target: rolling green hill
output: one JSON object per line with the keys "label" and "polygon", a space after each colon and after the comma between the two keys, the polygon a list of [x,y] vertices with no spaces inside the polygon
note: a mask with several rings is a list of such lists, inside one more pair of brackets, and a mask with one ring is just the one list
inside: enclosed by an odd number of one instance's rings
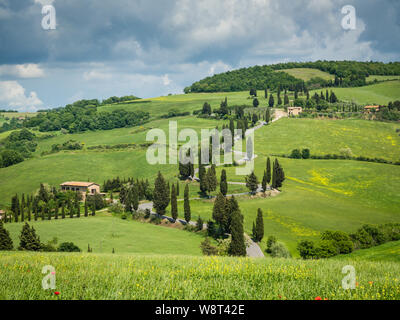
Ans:
{"label": "rolling green hill", "polygon": [[344,259],[348,259],[360,261],[385,261],[400,262],[400,241],[396,241],[394,242],[390,242],[379,246],[373,247],[368,249],[358,250],[346,256],[338,256],[334,258],[340,260]]}
{"label": "rolling green hill", "polygon": [[[113,249],[120,254],[156,254],[160,255],[171,254],[194,255],[201,255],[200,242],[205,239],[201,236],[194,233],[182,231],[178,229],[158,226],[152,224],[123,219],[111,216],[107,213],[98,212],[96,216],[83,217],[71,219],[69,218],[50,221],[31,221],[29,224],[34,227],[42,242],[46,243],[56,237],[58,238],[58,244],[65,242],[73,242],[85,253],[89,243],[94,253],[111,253]],[[14,243],[14,247],[17,248],[19,244],[19,237],[23,223],[10,223],[5,226],[9,231]]]}
{"label": "rolling green hill", "polygon": [[[400,186],[400,166],[340,160],[296,160],[283,158],[279,160],[285,169],[286,179],[282,193],[272,198],[258,198],[238,197],[239,203],[245,218],[245,231],[250,234],[258,207],[263,209],[266,235],[274,235],[288,246],[295,256],[297,240],[308,239],[317,239],[320,233],[326,229],[353,231],[365,223],[400,222],[398,211],[400,200],[397,190]],[[54,137],[38,141],[38,146],[33,158],[13,166],[0,169],[0,206],[7,206],[15,193],[31,193],[36,191],[41,182],[56,186],[65,181],[73,180],[92,181],[102,184],[104,180],[119,177],[148,178],[151,184],[159,169],[170,182],[176,182],[178,171],[176,165],[149,165],[146,160],[146,148],[138,145],[145,142],[146,134],[150,128],[168,129],[169,120],[178,121],[178,128],[194,128],[198,133],[203,128],[221,127],[228,121],[202,119],[192,116],[163,119],[157,117],[174,109],[184,112],[200,109],[205,101],[211,102],[212,108],[218,108],[220,101],[227,97],[230,106],[237,104],[252,105],[247,92],[176,95],[156,98],[148,102],[139,101],[134,103],[100,106],[101,111],[122,108],[129,110],[145,110],[151,114],[152,120],[143,126],[102,131],[94,131],[72,134],[57,133]],[[397,162],[400,158],[400,138],[396,131],[398,124],[361,120],[284,119],[256,131],[256,174],[261,181],[267,156],[289,154],[295,148],[309,148],[312,154],[321,155],[340,152],[346,148],[356,156],[378,157]],[[340,99],[342,92],[354,92],[354,96],[362,94],[370,96],[377,92],[386,92],[391,101],[395,99],[400,81],[392,81],[360,88],[336,89]],[[204,219],[211,218],[212,202],[205,200],[191,200],[193,220],[200,216]],[[68,151],[42,156],[42,152],[50,151],[52,145],[62,143],[71,139],[85,144],[84,150]],[[122,143],[136,143],[136,148],[105,150],[88,150],[89,146],[114,145]],[[244,182],[244,176],[236,176],[234,167],[226,168],[229,181]],[[230,192],[239,193],[245,191],[245,186],[229,185]],[[191,183],[191,197],[197,197],[199,189],[198,183]],[[260,106],[267,105],[262,93],[259,92]],[[184,212],[180,201],[180,216]],[[216,170],[219,177],[222,168]]]}
{"label": "rolling green hill", "polygon": [[[353,88],[336,88],[332,89],[340,100],[351,102],[353,101],[359,104],[368,105],[368,104],[373,105],[379,104],[383,105],[387,105],[391,101],[400,100],[400,81],[390,81],[361,87]],[[320,92],[322,90],[313,90],[315,91],[310,91],[310,95],[312,95],[316,92]]]}

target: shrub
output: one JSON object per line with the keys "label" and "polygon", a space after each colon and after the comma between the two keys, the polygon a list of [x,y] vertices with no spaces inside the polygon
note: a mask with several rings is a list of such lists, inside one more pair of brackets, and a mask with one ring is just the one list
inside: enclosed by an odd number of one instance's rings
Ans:
{"label": "shrub", "polygon": [[289,251],[286,246],[282,243],[278,242],[276,242],[271,246],[270,251],[270,253],[272,257],[279,258],[291,258],[291,255]]}
{"label": "shrub", "polygon": [[231,237],[229,236],[228,238],[222,239],[217,239],[218,244],[217,246],[218,256],[229,256],[229,249],[231,241]]}
{"label": "shrub", "polygon": [[64,242],[63,244],[62,242],[58,248],[58,251],[61,252],[81,252],[81,249],[74,244],[75,243],[69,242]]}
{"label": "shrub", "polygon": [[196,224],[196,231],[202,231],[204,226],[204,223],[201,217],[199,216],[197,221]]}
{"label": "shrub", "polygon": [[269,236],[267,240],[267,247],[266,251],[267,253],[271,253],[271,249],[272,247],[277,241],[276,237],[272,236]]}
{"label": "shrub", "polygon": [[304,259],[307,259],[314,258],[315,254],[315,250],[314,241],[304,240],[299,243],[298,242],[297,248],[301,257]]}
{"label": "shrub", "polygon": [[296,149],[292,150],[292,152],[290,156],[290,158],[297,159],[301,159],[302,157],[301,153],[299,149]]}
{"label": "shrub", "polygon": [[307,149],[303,149],[302,152],[302,154],[301,155],[303,159],[309,159],[310,157],[310,150],[306,148]]}
{"label": "shrub", "polygon": [[218,253],[218,251],[216,247],[212,245],[209,239],[210,238],[206,238],[201,244],[200,246],[202,251],[204,255],[211,256],[216,256]]}
{"label": "shrub", "polygon": [[127,214],[124,212],[123,214],[122,212],[121,219],[126,220],[127,218]]}

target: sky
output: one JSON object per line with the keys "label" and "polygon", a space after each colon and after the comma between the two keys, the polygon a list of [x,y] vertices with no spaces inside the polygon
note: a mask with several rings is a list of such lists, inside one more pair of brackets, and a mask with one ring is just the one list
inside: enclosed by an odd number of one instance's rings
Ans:
{"label": "sky", "polygon": [[[32,111],[62,106],[80,99],[103,99],[113,96],[134,95],[143,98],[182,93],[185,87],[207,76],[243,67],[293,61],[337,60],[378,61],[400,61],[400,0],[183,0],[0,0],[0,109],[11,109],[21,111]],[[355,29],[344,29],[342,8],[347,5],[354,6],[356,20]],[[42,20],[48,21],[48,11],[41,11],[49,5],[53,6],[55,14],[55,29],[43,29]]]}

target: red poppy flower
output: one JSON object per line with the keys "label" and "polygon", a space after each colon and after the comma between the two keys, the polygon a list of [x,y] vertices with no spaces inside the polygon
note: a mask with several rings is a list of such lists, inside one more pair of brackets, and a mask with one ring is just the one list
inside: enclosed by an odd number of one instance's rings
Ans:
{"label": "red poppy flower", "polygon": [[317,300],[322,300],[320,296],[318,296],[314,299]]}
{"label": "red poppy flower", "polygon": [[53,293],[58,296],[58,295],[61,293],[57,291],[55,292]]}

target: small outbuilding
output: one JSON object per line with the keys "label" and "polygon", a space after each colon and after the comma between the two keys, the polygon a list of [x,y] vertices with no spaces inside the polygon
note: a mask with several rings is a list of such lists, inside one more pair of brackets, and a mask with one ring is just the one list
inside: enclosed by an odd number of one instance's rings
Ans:
{"label": "small outbuilding", "polygon": [[302,111],[302,107],[289,107],[287,108],[288,112],[288,116],[295,116],[299,115]]}

